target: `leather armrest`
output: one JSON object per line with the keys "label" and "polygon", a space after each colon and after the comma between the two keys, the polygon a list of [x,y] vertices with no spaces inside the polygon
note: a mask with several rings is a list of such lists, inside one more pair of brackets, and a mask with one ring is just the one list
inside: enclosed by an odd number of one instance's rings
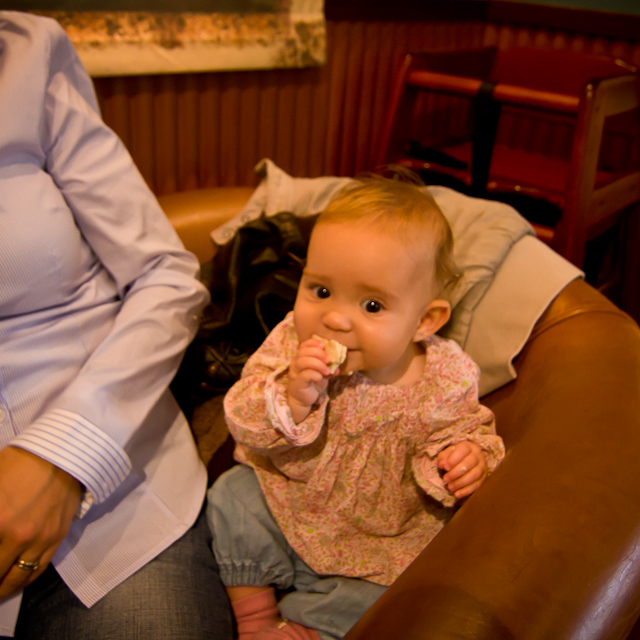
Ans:
{"label": "leather armrest", "polygon": [[567,286],[545,312],[516,363],[518,379],[482,400],[495,411],[499,433],[504,437],[508,452],[503,463],[414,562],[349,633],[344,640],[471,638],[475,640],[574,638],[625,638],[640,612],[640,485],[637,474],[640,445],[640,331],[635,323],[590,286],[579,280]]}

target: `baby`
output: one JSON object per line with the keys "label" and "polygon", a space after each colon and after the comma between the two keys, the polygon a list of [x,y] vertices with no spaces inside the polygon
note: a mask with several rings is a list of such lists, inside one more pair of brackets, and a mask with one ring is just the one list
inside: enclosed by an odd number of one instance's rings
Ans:
{"label": "baby", "polygon": [[[242,463],[221,476],[209,492],[208,515],[214,536],[213,547],[236,617],[239,638],[341,638],[449,520],[457,501],[472,494],[502,459],[505,447],[495,432],[493,414],[478,402],[478,368],[456,343],[434,335],[451,317],[445,293],[457,278],[452,256],[453,241],[449,225],[433,199],[414,184],[382,178],[368,178],[342,192],[319,217],[311,235],[306,263],[293,311],[273,331],[247,363],[241,378],[224,398],[228,427],[236,442],[236,459]],[[343,354],[329,356],[333,340],[343,346]],[[275,588],[286,593],[278,603]]]}

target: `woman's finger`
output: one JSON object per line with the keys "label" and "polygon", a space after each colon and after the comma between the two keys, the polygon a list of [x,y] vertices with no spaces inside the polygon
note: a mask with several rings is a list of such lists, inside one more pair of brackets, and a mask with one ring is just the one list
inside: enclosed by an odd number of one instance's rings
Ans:
{"label": "woman's finger", "polygon": [[36,551],[32,548],[24,550],[15,559],[13,563],[0,582],[0,601],[11,594],[21,590],[36,580],[47,568],[55,552],[56,547],[51,547],[42,551]]}

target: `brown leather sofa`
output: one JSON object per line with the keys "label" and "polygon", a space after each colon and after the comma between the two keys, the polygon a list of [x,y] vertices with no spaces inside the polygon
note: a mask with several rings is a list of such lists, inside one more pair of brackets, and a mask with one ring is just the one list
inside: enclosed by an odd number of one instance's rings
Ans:
{"label": "brown leather sofa", "polygon": [[[547,308],[516,361],[518,379],[482,399],[496,414],[498,430],[509,451],[501,466],[354,628],[345,640],[484,639],[571,640],[640,638],[640,625],[633,629],[640,612],[640,331],[635,322],[582,280],[570,283]],[[253,189],[227,187],[164,196],[160,202],[188,247],[204,261],[212,256],[208,232],[239,211]],[[218,398],[193,416],[193,426],[200,449],[213,477],[232,460]]]}

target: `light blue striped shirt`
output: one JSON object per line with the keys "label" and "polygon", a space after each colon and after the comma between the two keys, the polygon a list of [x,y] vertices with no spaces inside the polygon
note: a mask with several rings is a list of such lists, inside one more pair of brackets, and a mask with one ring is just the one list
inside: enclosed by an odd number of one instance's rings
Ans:
{"label": "light blue striped shirt", "polygon": [[[88,607],[176,540],[193,523],[201,507],[206,486],[206,475],[185,419],[167,389],[187,345],[197,328],[198,317],[209,295],[197,280],[198,260],[186,252],[118,138],[101,121],[92,84],[62,28],[53,20],[21,13],[0,11],[0,447],[12,444],[35,453],[75,476],[86,488],[83,510],[52,561],[63,579]],[[19,595],[0,604],[0,635],[12,635],[20,601]]]}

